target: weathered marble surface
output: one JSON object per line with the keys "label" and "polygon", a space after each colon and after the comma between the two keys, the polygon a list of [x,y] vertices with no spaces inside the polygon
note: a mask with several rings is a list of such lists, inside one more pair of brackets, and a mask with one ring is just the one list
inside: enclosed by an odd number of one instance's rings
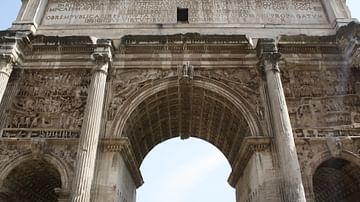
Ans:
{"label": "weathered marble surface", "polygon": [[177,0],[157,0],[151,1],[145,0],[123,1],[106,0],[102,1],[82,0],[50,0],[47,7],[42,23],[42,25],[80,24],[157,24],[177,23],[177,7],[189,8],[189,23],[216,23],[269,24],[327,24],[327,19],[323,7],[320,0],[290,0],[292,1],[278,0],[269,1],[265,0],[227,0],[223,1],[207,0],[196,1],[188,0],[183,1]]}

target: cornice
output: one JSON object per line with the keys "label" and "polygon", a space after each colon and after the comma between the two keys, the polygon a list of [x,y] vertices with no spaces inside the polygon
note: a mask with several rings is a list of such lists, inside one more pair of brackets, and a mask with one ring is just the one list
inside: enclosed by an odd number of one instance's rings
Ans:
{"label": "cornice", "polygon": [[105,138],[101,140],[101,151],[104,152],[119,152],[122,156],[128,169],[128,170],[133,178],[134,181],[137,188],[141,186],[144,182],[140,171],[140,165],[137,164],[135,156],[129,140],[129,139],[124,137],[122,138]]}
{"label": "cornice", "polygon": [[271,150],[271,138],[269,137],[248,137],[243,140],[243,141],[240,146],[240,150],[237,156],[238,156],[232,168],[232,172],[229,177],[228,179],[228,183],[233,187],[235,187],[238,181],[242,175],[251,157],[254,153],[261,152],[267,152]]}

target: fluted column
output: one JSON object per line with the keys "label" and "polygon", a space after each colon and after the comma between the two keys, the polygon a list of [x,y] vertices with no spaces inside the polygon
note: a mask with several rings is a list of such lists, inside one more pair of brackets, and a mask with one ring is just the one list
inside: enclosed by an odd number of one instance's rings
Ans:
{"label": "fluted column", "polygon": [[260,68],[264,71],[267,87],[268,101],[270,105],[271,121],[271,125],[273,130],[275,146],[277,150],[277,158],[279,166],[280,181],[279,183],[282,200],[280,201],[289,202],[306,202],[305,196],[298,159],[289,116],[281,80],[279,66],[278,64],[281,56],[278,52],[273,40],[259,40],[260,58]]}
{"label": "fluted column", "polygon": [[2,100],[2,99],[8,83],[9,79],[10,76],[13,69],[14,61],[13,56],[8,54],[4,54],[0,56],[0,104]]}
{"label": "fluted column", "polygon": [[90,193],[94,174],[96,155],[98,146],[101,123],[101,119],[104,101],[106,80],[107,80],[107,74],[111,59],[111,46],[97,47],[93,56],[96,66],[92,76],[87,103],[86,110],[82,127],[79,143],[77,157],[77,163],[76,167],[72,199],[73,202],[90,202]]}

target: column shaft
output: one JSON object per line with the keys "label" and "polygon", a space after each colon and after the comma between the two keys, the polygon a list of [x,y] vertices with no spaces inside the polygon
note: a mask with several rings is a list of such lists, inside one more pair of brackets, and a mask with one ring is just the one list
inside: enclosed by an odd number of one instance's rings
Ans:
{"label": "column shaft", "polygon": [[306,201],[303,184],[302,185],[301,173],[294,140],[290,120],[286,103],[278,66],[278,63],[275,58],[267,59],[273,57],[279,57],[278,53],[264,53],[271,55],[266,56],[263,62],[266,77],[268,96],[270,105],[273,133],[274,131],[274,138],[277,150],[278,161],[280,169],[281,181],[281,191],[282,201],[290,202],[299,202]]}
{"label": "column shaft", "polygon": [[6,89],[9,79],[11,73],[13,68],[12,58],[11,56],[8,56],[0,58],[0,104],[2,100],[2,99]]}
{"label": "column shaft", "polygon": [[100,65],[93,74],[91,82],[89,89],[89,93],[87,101],[87,105],[85,114],[80,138],[79,142],[77,158],[77,167],[75,173],[74,185],[73,189],[74,191],[72,199],[73,202],[90,202],[90,194],[92,182],[94,174],[95,163],[98,144],[99,140],[99,136],[101,124],[101,119],[104,99],[108,65],[109,65],[108,61],[97,65]]}

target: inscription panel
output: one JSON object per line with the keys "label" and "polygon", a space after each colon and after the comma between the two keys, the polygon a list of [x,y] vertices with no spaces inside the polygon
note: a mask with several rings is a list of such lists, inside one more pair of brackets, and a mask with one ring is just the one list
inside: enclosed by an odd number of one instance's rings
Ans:
{"label": "inscription panel", "polygon": [[320,0],[224,0],[220,1],[216,0],[201,0],[197,1],[187,0],[134,0],[130,1],[120,0],[49,0],[42,23],[44,25],[79,24],[159,24],[177,23],[177,7],[189,8],[189,23],[223,23],[248,24],[327,24],[326,16]]}

